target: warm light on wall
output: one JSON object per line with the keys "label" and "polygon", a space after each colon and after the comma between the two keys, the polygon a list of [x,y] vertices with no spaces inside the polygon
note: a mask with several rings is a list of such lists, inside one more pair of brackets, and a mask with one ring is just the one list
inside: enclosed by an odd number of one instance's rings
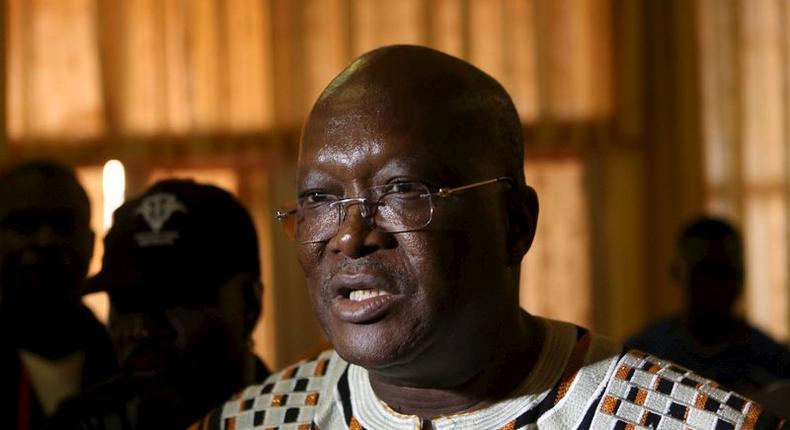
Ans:
{"label": "warm light on wall", "polygon": [[123,164],[117,160],[108,160],[103,167],[102,181],[103,197],[103,226],[106,232],[112,224],[112,216],[114,211],[121,206],[124,200],[125,186],[125,172]]}

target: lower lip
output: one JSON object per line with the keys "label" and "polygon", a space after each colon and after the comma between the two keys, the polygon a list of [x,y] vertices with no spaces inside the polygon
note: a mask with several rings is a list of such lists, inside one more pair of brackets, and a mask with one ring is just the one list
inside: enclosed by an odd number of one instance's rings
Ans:
{"label": "lower lip", "polygon": [[385,294],[359,301],[355,301],[344,297],[339,297],[334,300],[333,305],[334,312],[337,317],[346,322],[357,324],[371,323],[381,318],[397,303],[398,296]]}

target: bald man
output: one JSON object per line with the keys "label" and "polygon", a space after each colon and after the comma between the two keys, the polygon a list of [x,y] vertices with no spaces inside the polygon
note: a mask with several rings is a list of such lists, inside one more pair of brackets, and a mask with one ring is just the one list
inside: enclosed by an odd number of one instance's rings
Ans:
{"label": "bald man", "polygon": [[522,129],[512,101],[499,82],[466,62],[424,47],[394,46],[375,50],[357,59],[329,84],[312,109],[303,130],[298,159],[298,197],[277,214],[293,235],[315,310],[334,349],[284,369],[260,385],[249,387],[195,426],[219,429],[413,429],[632,428],[636,427],[730,429],[759,425],[777,429],[781,423],[754,403],[688,371],[651,356],[622,350],[621,345],[576,326],[534,316],[519,307],[520,262],[532,243],[538,214],[537,194],[524,182]]}

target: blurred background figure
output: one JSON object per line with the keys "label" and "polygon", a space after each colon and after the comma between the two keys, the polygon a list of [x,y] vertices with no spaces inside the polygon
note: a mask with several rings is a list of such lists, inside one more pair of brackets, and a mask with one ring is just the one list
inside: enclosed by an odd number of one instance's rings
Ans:
{"label": "blurred background figure", "polygon": [[691,221],[682,231],[677,242],[677,255],[672,268],[672,275],[685,293],[685,305],[681,314],[656,322],[629,340],[627,346],[657,355],[687,367],[732,389],[762,399],[761,391],[780,380],[790,378],[790,351],[744,320],[736,310],[736,303],[742,291],[745,277],[742,240],[736,229],[724,219],[704,217]]}
{"label": "blurred background figure", "polygon": [[108,291],[111,307],[108,328],[123,373],[94,388],[79,398],[65,404],[51,424],[54,429],[82,428],[86,425],[101,429],[175,429],[184,428],[245,386],[264,379],[270,373],[252,351],[251,333],[260,316],[262,289],[257,236],[250,216],[237,200],[220,188],[184,180],[165,180],[155,184],[141,196],[128,201],[115,212],[113,225],[106,237],[102,271],[87,282],[88,291]]}
{"label": "blurred background figure", "polygon": [[46,416],[51,415],[63,400],[78,393],[84,388],[114,373],[116,368],[111,346],[103,327],[80,301],[79,291],[92,254],[94,235],[90,228],[90,205],[86,194],[70,169],[50,161],[32,161],[13,168],[0,177],[0,343],[0,391],[0,429],[41,429]]}

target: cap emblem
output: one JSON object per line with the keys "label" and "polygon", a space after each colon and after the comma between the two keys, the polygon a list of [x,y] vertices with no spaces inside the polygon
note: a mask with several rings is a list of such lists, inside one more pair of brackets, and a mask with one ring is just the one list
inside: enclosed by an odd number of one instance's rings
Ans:
{"label": "cap emblem", "polygon": [[172,245],[178,237],[178,232],[174,231],[162,231],[165,224],[172,216],[176,212],[188,213],[185,205],[178,200],[175,195],[168,193],[157,193],[145,197],[142,201],[136,212],[141,215],[152,231],[135,234],[135,239],[139,246],[143,247],[155,245]]}

